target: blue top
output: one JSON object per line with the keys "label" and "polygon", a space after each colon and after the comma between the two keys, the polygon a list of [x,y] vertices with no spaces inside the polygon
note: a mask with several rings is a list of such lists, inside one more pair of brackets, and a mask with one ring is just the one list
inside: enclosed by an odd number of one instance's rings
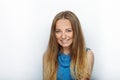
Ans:
{"label": "blue top", "polygon": [[[71,75],[70,68],[70,66],[71,58],[69,54],[65,55],[67,54],[61,53],[59,50],[58,55],[58,67],[57,76],[57,80],[74,80]],[[88,48],[86,48],[86,51],[91,50]]]}

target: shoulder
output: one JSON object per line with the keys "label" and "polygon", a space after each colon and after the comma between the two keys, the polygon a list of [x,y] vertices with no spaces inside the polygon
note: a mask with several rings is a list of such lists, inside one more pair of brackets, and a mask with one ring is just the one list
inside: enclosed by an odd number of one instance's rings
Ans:
{"label": "shoulder", "polygon": [[93,59],[94,58],[94,54],[92,50],[90,49],[88,50],[87,51],[87,58],[92,58]]}
{"label": "shoulder", "polygon": [[43,65],[46,61],[47,55],[45,52],[43,55]]}
{"label": "shoulder", "polygon": [[94,62],[94,54],[92,50],[90,48],[87,52],[87,58],[90,70],[90,74],[91,73],[93,68]]}
{"label": "shoulder", "polygon": [[90,59],[94,59],[94,55],[93,51],[89,48],[86,48],[86,50],[88,61]]}

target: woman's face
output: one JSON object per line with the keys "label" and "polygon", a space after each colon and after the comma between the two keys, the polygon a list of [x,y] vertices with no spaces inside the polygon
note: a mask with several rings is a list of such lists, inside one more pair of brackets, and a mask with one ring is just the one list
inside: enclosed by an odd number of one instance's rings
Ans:
{"label": "woman's face", "polygon": [[58,44],[62,46],[64,48],[69,48],[71,45],[73,41],[73,31],[70,21],[67,19],[61,19],[56,22],[56,27],[55,34]]}

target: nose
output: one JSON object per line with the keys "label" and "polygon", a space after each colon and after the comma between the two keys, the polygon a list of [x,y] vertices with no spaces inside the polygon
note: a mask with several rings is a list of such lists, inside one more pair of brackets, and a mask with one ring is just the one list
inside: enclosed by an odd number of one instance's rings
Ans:
{"label": "nose", "polygon": [[64,31],[61,36],[63,40],[64,39],[66,38],[66,35]]}

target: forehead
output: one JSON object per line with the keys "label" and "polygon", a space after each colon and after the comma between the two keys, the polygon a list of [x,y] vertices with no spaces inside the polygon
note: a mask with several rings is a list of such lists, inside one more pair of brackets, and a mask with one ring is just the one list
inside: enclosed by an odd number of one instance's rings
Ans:
{"label": "forehead", "polygon": [[71,23],[68,19],[59,19],[56,23],[56,29],[67,28],[72,28]]}

